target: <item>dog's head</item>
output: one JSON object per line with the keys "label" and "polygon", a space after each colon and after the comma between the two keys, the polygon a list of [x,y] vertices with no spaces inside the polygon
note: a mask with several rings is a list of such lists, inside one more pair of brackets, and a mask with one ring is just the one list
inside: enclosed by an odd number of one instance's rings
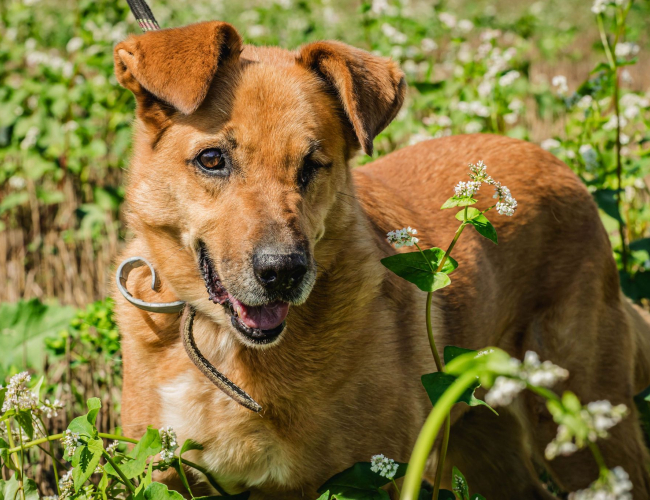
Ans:
{"label": "dog's head", "polygon": [[[190,301],[217,321],[228,320],[248,345],[269,344],[280,336],[290,305],[304,303],[316,281],[315,246],[338,216],[331,213],[339,193],[350,189],[349,159],[360,148],[370,155],[374,137],[393,119],[402,104],[405,88],[403,75],[393,62],[337,42],[310,43],[296,52],[244,46],[234,27],[222,22],[206,22],[179,28],[151,32],[130,38],[114,47],[117,80],[136,95],[138,119],[128,192],[130,225],[152,251],[150,257],[182,300]],[[216,309],[207,299],[225,307]]]}

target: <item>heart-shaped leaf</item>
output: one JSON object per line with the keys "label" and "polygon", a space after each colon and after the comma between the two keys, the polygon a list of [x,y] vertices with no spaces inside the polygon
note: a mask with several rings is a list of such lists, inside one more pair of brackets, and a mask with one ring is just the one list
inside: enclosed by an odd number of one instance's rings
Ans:
{"label": "heart-shaped leaf", "polygon": [[[433,372],[435,373],[426,374],[421,377],[421,381],[428,395],[432,405],[435,405],[442,395],[455,381],[457,377],[448,373],[442,372]],[[496,413],[488,404],[474,396],[474,392],[481,385],[477,379],[474,384],[464,391],[462,395],[458,398],[457,402],[462,402],[470,406],[477,406],[482,405],[489,408]]]}
{"label": "heart-shaped leaf", "polygon": [[431,292],[449,285],[451,281],[447,275],[452,272],[458,267],[458,263],[451,257],[447,258],[442,268],[441,272],[434,272],[438,266],[445,253],[442,249],[436,247],[419,252],[419,251],[400,254],[395,255],[382,259],[381,262],[385,267],[404,279],[414,284],[423,291]]}
{"label": "heart-shaped leaf", "polygon": [[477,200],[473,198],[461,197],[453,196],[446,201],[442,206],[441,209],[445,209],[457,207],[462,206],[468,206],[477,203]]}

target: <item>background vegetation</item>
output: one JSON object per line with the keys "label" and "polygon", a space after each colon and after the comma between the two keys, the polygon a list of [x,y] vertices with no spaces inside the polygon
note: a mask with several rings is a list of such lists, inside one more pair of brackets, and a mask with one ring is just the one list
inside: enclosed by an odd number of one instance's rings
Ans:
{"label": "background vegetation", "polygon": [[[508,1],[504,0],[357,0],[195,1],[155,0],[150,3],[161,26],[170,27],[201,20],[219,19],[234,23],[249,44],[277,44],[291,49],[313,40],[335,38],[399,60],[408,77],[409,93],[404,108],[392,125],[376,139],[376,157],[417,141],[452,134],[481,132],[504,134],[540,143],[569,164],[593,194],[610,235],[626,294],[647,306],[650,295],[650,134],[650,54],[649,50],[650,0],[635,0],[629,13],[626,33],[620,33],[622,50],[614,56],[621,68],[616,79],[598,63],[608,64],[590,2],[575,0]],[[134,103],[131,94],[118,86],[113,75],[112,45],[139,29],[123,0],[0,0],[0,342],[0,377],[28,368],[47,372],[48,394],[65,402],[66,410],[50,421],[51,433],[64,431],[72,416],[85,412],[85,399],[98,395],[104,406],[96,426],[102,431],[119,427],[120,358],[118,333],[111,315],[111,302],[106,296],[116,254],[128,236],[121,219],[124,175],[128,166]],[[35,477],[47,484],[48,463],[34,459]],[[620,91],[618,110],[611,95]],[[614,37],[616,27],[602,26]]]}

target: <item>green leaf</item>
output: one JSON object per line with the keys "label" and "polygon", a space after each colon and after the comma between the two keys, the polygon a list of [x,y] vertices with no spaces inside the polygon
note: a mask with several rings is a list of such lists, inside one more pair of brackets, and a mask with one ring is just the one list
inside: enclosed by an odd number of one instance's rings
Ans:
{"label": "green leaf", "polygon": [[445,252],[441,249],[436,247],[419,252],[420,251],[394,255],[380,260],[383,265],[394,273],[417,286],[422,290],[428,292],[432,292],[448,285],[452,282],[447,275],[452,272],[458,267],[458,263],[451,257],[447,258],[441,272],[433,274],[432,269],[436,269]]}
{"label": "green leaf", "polygon": [[66,306],[45,305],[36,299],[26,301],[20,301],[16,303],[0,303],[0,353],[0,370],[6,372],[13,366],[21,370],[31,367],[38,371],[43,371],[45,356],[45,347],[44,338],[54,334],[67,327],[75,312],[74,308]]}
{"label": "green leaf", "polygon": [[225,499],[240,500],[246,500],[250,497],[250,492],[244,492],[238,494],[232,495],[210,496],[194,497],[194,500],[221,500]]}
{"label": "green leaf", "polygon": [[39,500],[40,496],[39,494],[38,487],[35,481],[29,478],[24,480],[23,489],[25,497],[25,500]]}
{"label": "green leaf", "polygon": [[[364,494],[371,494],[392,481],[372,471],[370,462],[359,462],[353,466],[337,474],[324,483],[318,490],[319,495],[328,490],[337,498],[358,498],[342,496],[338,497],[335,495],[350,495],[352,490],[358,490]],[[403,477],[406,472],[407,464],[398,463],[398,469],[394,477],[396,479]],[[375,496],[363,496],[359,498],[379,498]]]}
{"label": "green leaf", "polygon": [[[435,405],[442,395],[455,381],[457,377],[448,373],[442,372],[433,372],[435,373],[426,374],[421,377],[421,381],[432,404]],[[481,385],[477,379],[474,384],[464,391],[462,395],[458,398],[457,402],[462,402],[470,406],[477,406],[482,405],[488,407],[496,414],[496,413],[488,404],[474,396],[474,392]]]}
{"label": "green leaf", "polygon": [[[147,458],[155,456],[161,451],[161,443],[159,431],[149,426],[147,431],[135,447],[126,456],[131,459],[122,463],[119,466],[125,476],[129,479],[133,478],[141,474],[145,469]],[[117,474],[109,463],[104,467],[106,472],[116,477]]]}
{"label": "green leaf", "polygon": [[472,205],[478,202],[473,198],[459,197],[453,196],[446,201],[441,207],[441,209],[445,209],[457,207],[461,206],[462,207]]}
{"label": "green leaf", "polygon": [[447,364],[455,358],[461,355],[473,352],[477,352],[476,350],[468,349],[455,346],[449,345],[444,347],[444,351],[443,356],[445,364]]}
{"label": "green leaf", "polygon": [[176,491],[170,491],[167,486],[161,483],[156,482],[152,482],[144,491],[144,496],[145,500],[184,500],[184,498],[181,494]]}
{"label": "green leaf", "polygon": [[107,497],[106,490],[108,486],[109,482],[108,476],[105,471],[102,471],[102,476],[97,486],[97,488],[101,496],[101,500],[107,500]]}
{"label": "green leaf", "polygon": [[184,453],[191,450],[202,450],[204,449],[203,445],[191,439],[187,439],[183,444],[179,453],[180,457]]}
{"label": "green leaf", "polygon": [[469,491],[468,487],[467,482],[463,474],[454,465],[452,475],[452,489],[458,500],[469,500]]}
{"label": "green leaf", "polygon": [[465,209],[462,210],[458,212],[455,216],[456,219],[462,222],[466,220],[468,221],[473,219],[481,215],[481,211],[473,207],[468,207],[466,211],[467,211],[467,219],[465,219]]}
{"label": "green leaf", "polygon": [[498,239],[496,230],[494,227],[485,216],[486,215],[481,214],[481,215],[471,220],[470,222],[481,235],[490,240],[494,243],[498,245]]}
{"label": "green leaf", "polygon": [[96,421],[97,414],[101,408],[101,400],[95,397],[87,400],[88,413],[87,414],[87,419],[90,424],[94,426]]}
{"label": "green leaf", "polygon": [[619,211],[616,199],[616,190],[610,189],[599,189],[592,194],[599,208],[605,212],[608,215],[620,223],[623,221]]}
{"label": "green leaf", "polygon": [[445,84],[445,80],[434,82],[410,82],[409,84],[416,88],[420,93],[424,94],[433,92],[442,89]]}
{"label": "green leaf", "polygon": [[[438,496],[438,500],[454,500],[457,498],[456,497],[452,491],[444,489],[440,489],[439,492]],[[433,492],[432,490],[431,492],[426,500],[430,500]],[[423,497],[421,500],[425,500]]]}
{"label": "green leaf", "polygon": [[485,497],[479,494],[474,494],[473,496],[472,494],[471,500],[486,500]]}
{"label": "green leaf", "polygon": [[103,449],[103,443],[101,439],[97,438],[95,439],[90,439],[86,445],[82,446],[77,460],[77,453],[75,453],[75,461],[73,471],[74,486],[76,492],[83,485],[94,472],[101,458]]}
{"label": "green leaf", "polygon": [[320,496],[315,500],[329,500],[330,496],[330,492],[331,491],[327,490]]}
{"label": "green leaf", "polygon": [[33,427],[33,419],[32,414],[30,410],[20,410],[15,416],[16,421],[18,422],[20,426],[26,433],[30,440],[33,439],[34,428]]}

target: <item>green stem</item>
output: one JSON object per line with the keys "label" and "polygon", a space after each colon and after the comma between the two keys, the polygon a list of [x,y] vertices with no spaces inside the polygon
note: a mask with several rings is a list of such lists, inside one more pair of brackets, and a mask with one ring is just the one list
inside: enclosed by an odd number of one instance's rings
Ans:
{"label": "green stem", "polygon": [[391,479],[392,483],[398,494],[398,495],[402,495],[401,494],[400,490],[396,483],[394,479]]}
{"label": "green stem", "polygon": [[185,459],[184,458],[182,463],[193,468],[205,475],[212,487],[220,493],[220,495],[225,496],[229,494],[218,484],[218,482],[211,476],[210,472],[201,466]]}
{"label": "green stem", "polygon": [[607,36],[604,27],[602,14],[597,14],[597,20],[601,41],[605,51],[608,62],[613,71],[616,67],[616,62],[613,56]]}
{"label": "green stem", "polygon": [[444,371],[443,365],[436,346],[432,326],[432,320],[431,316],[432,300],[433,295],[432,291],[427,293],[426,310],[426,323],[428,338],[431,350],[433,355],[437,370],[440,372]]}
{"label": "green stem", "polygon": [[20,496],[22,500],[25,500],[24,485],[23,479],[24,471],[24,467],[25,461],[24,452],[25,450],[23,446],[22,434],[22,430],[19,426],[18,430],[18,434],[20,446],[19,445],[20,451],[20,470],[21,472],[19,480],[19,486]]}
{"label": "green stem", "polygon": [[[51,440],[59,440],[64,437],[65,433],[59,433],[46,437],[37,439],[24,444],[25,449],[44,443]],[[134,444],[138,444],[138,440],[122,436],[111,434],[101,433],[97,433],[100,438],[122,441]],[[14,447],[13,442],[10,442],[9,445],[13,447],[8,450],[9,455],[10,454],[20,451],[21,447]]]}
{"label": "green stem", "polygon": [[423,251],[417,243],[414,243],[414,244],[420,252],[422,255],[427,264],[433,273],[435,274],[435,272],[431,264],[427,258],[426,257]]}
{"label": "green stem", "polygon": [[59,477],[54,450],[54,443],[48,434],[47,428],[41,416],[38,417],[40,422],[43,429],[43,433],[44,433],[49,443],[49,452],[47,452],[51,458],[55,481],[58,495],[60,496],[61,494],[59,483]]}
{"label": "green stem", "polygon": [[105,450],[101,450],[103,455],[107,461],[117,473],[121,477],[122,481],[130,491],[131,495],[135,495],[135,489],[133,485],[130,480],[126,477],[119,467],[113,460],[109,454]]}
{"label": "green stem", "polygon": [[601,475],[608,471],[606,464],[602,455],[596,443],[590,441],[589,447],[598,465]]}
{"label": "green stem", "polygon": [[427,418],[421,430],[411,455],[402,490],[401,500],[417,500],[422,478],[431,449],[441,427],[448,415],[451,408],[463,393],[476,379],[477,373],[473,370],[463,374],[444,392]]}
{"label": "green stem", "polygon": [[527,389],[539,395],[548,400],[553,400],[557,401],[561,403],[561,398],[554,392],[546,388],[542,387],[535,386],[527,383]]}
{"label": "green stem", "polygon": [[460,225],[455,234],[453,239],[451,243],[440,262],[437,269],[437,272],[440,272],[459,238],[466,224],[464,221]]}
{"label": "green stem", "polygon": [[450,437],[450,408],[445,421],[445,427],[443,433],[443,437],[441,445],[436,470],[434,482],[433,494],[432,499],[438,499],[442,476],[444,472],[444,465]]}

